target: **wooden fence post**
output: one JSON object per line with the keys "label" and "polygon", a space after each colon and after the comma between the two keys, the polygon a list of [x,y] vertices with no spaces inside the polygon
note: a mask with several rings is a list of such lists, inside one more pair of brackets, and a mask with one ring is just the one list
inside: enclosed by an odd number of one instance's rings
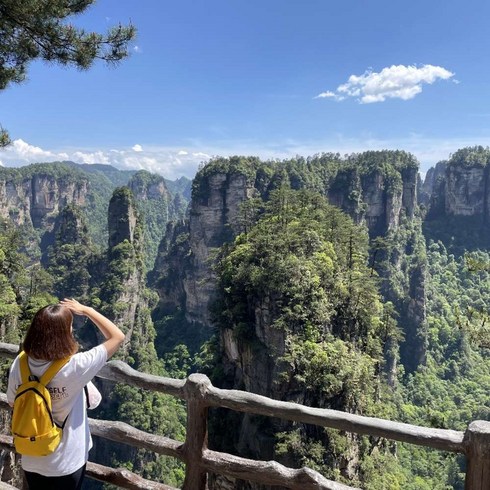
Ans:
{"label": "wooden fence post", "polygon": [[208,406],[205,401],[205,397],[207,390],[211,383],[207,376],[200,374],[191,374],[187,379],[184,389],[186,393],[187,403],[187,418],[186,439],[182,450],[185,456],[186,466],[186,473],[183,485],[183,490],[205,490],[207,487],[207,473],[201,466],[203,452],[207,447],[208,427],[207,429]]}
{"label": "wooden fence post", "polygon": [[467,466],[465,484],[465,490],[490,490],[490,422],[486,421],[475,421],[470,423],[465,433],[464,441],[466,448]]}

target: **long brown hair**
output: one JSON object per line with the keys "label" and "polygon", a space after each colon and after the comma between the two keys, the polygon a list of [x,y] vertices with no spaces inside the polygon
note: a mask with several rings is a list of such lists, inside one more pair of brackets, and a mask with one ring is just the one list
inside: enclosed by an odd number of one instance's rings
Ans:
{"label": "long brown hair", "polygon": [[73,336],[72,331],[72,326],[73,316],[71,311],[66,307],[59,305],[48,305],[40,310],[36,313],[26,334],[23,344],[23,350],[32,358],[49,361],[61,359],[74,354],[78,351],[78,345]]}

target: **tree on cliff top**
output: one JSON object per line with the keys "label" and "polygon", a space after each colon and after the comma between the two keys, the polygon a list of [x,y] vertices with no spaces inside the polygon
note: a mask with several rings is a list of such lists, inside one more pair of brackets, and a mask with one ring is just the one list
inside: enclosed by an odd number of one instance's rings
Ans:
{"label": "tree on cliff top", "polygon": [[[64,65],[74,66],[80,69],[89,69],[95,60],[102,60],[110,64],[118,62],[128,56],[128,43],[135,38],[136,30],[133,25],[124,26],[120,24],[108,30],[107,34],[100,34],[96,32],[88,32],[67,22],[67,18],[83,13],[96,0],[27,0],[23,1],[13,0],[0,0],[0,90],[7,88],[10,83],[20,83],[25,80],[28,66],[31,61],[39,59]],[[5,146],[10,142],[8,133],[0,127],[0,147]]]}

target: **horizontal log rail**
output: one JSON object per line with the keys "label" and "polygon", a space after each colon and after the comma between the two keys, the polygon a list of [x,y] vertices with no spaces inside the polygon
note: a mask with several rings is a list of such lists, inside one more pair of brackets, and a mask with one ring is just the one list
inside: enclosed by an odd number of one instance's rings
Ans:
{"label": "horizontal log rail", "polygon": [[114,469],[88,461],[86,473],[89,477],[106,483],[110,483],[122,488],[134,490],[179,490],[174,487],[145,479],[123,468]]}
{"label": "horizontal log rail", "polygon": [[6,482],[0,482],[0,490],[18,490],[17,488],[5,483]]}
{"label": "horizontal log rail", "polygon": [[[334,490],[344,490],[353,488],[326,479],[318,473],[308,468],[295,469],[287,468],[274,461],[255,461],[207,449],[207,408],[217,407],[332,428],[348,432],[385,438],[440,450],[462,453],[467,457],[466,490],[482,490],[490,488],[490,423],[485,421],[473,421],[465,432],[423,427],[371,417],[367,417],[334,410],[308,407],[294,403],[274,400],[266,397],[238,390],[225,390],[214,387],[206,376],[192,373],[186,380],[179,380],[140,373],[121,361],[111,361],[97,374],[101,378],[171,395],[186,401],[188,408],[187,435],[184,443],[161,436],[146,433],[123,423],[90,419],[90,428],[94,435],[177,458],[186,463],[186,479],[183,486],[184,490],[200,490],[206,488],[207,472],[270,485],[276,485],[299,490],[319,489]],[[16,345],[0,343],[0,356],[14,358],[19,350]],[[5,395],[0,395],[0,404],[4,409],[6,402]]]}
{"label": "horizontal log rail", "polygon": [[[281,418],[287,420],[327,427],[360,434],[382,437],[403,442],[430,447],[436,449],[464,453],[464,432],[444,429],[429,428],[371,417],[366,417],[335,410],[314,408],[305,406],[290,402],[277,401],[263,396],[238,390],[225,390],[214,387],[206,376],[198,374],[193,374],[189,378],[195,379],[205,387],[205,399],[209,407],[218,407],[227,408],[237,411]],[[185,380],[179,380],[143,374],[133,369],[121,361],[110,361],[97,375],[102,378],[172,395],[181,399],[187,399],[185,391]]]}
{"label": "horizontal log rail", "polygon": [[210,385],[207,399],[211,406],[228,408],[233,410],[275,417],[298,422],[327,427],[359,434],[381,437],[393,440],[429,447],[436,449],[464,453],[464,432],[458,431],[429,428],[377,418],[357,415],[329,409],[321,409],[309,407],[289,402],[283,402],[270,399],[266,397],[236,390],[222,390]]}
{"label": "horizontal log rail", "polygon": [[305,467],[300,469],[292,469],[284,466],[274,461],[258,461],[209,450],[203,451],[203,468],[211,472],[243,480],[246,480],[268,485],[281,486],[301,490],[315,490],[319,489],[332,490],[358,490],[349,486],[328,480],[324,477],[315,471]]}
{"label": "horizontal log rail", "polygon": [[[247,459],[206,449],[203,452],[201,469],[241,479],[245,479],[263,484],[280,485],[295,489],[314,490],[320,489],[331,490],[348,490],[352,487],[336,483],[328,480],[318,473],[308,468],[294,469],[288,468],[274,461],[259,461]],[[183,443],[166,437],[147,433],[122,422],[116,421],[98,420],[89,418],[91,434],[119,443],[123,443],[141,449],[146,449],[159,454],[175,457],[189,464],[189,459],[183,450]],[[87,468],[87,476],[109,483],[116,484],[124,488],[139,489],[149,489],[176,490],[171,487],[147,481],[125,469],[113,469],[90,462]],[[13,451],[12,436],[0,435],[0,448]],[[9,410],[6,394],[0,393],[0,409]],[[90,468],[98,468],[97,470],[89,471]]]}
{"label": "horizontal log rail", "polygon": [[[145,479],[138,475],[124,468],[111,468],[92,462],[88,462],[86,472],[89,477],[106,483],[110,483],[127,489],[136,490],[179,490],[175,488],[161,483],[155,482]],[[14,452],[13,437],[4,434],[0,434],[0,449]],[[16,488],[0,481],[0,490],[3,488]],[[5,405],[2,398],[1,408],[4,409]],[[3,393],[1,398],[5,397]]]}

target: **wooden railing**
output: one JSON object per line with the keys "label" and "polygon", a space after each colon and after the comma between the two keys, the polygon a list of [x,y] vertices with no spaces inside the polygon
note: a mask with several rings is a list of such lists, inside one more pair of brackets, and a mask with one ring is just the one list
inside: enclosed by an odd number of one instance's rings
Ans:
{"label": "wooden railing", "polygon": [[[297,490],[349,490],[354,488],[328,480],[318,473],[308,468],[292,469],[273,461],[257,461],[209,450],[207,446],[207,416],[209,407],[219,407],[337,429],[359,434],[381,437],[397,441],[464,454],[467,461],[465,490],[490,490],[490,421],[476,421],[471,423],[465,432],[416,426],[377,418],[366,417],[333,410],[313,408],[293,403],[273,400],[263,396],[236,390],[225,390],[214,387],[206,376],[194,373],[184,380],[179,380],[140,373],[121,361],[110,361],[99,373],[99,377],[166,394],[185,400],[187,404],[187,426],[185,443],[141,431],[121,422],[90,419],[90,427],[93,435],[180,459],[187,465],[183,490],[205,490],[208,472],[267,485],[281,486]],[[172,490],[169,486],[145,480],[126,470],[109,468],[89,463],[87,474],[94,478],[116,484],[124,488]],[[14,358],[17,353],[17,346],[0,343],[0,356]],[[10,436],[1,436],[0,448],[13,450]],[[0,408],[9,409],[5,395],[0,395]]]}

